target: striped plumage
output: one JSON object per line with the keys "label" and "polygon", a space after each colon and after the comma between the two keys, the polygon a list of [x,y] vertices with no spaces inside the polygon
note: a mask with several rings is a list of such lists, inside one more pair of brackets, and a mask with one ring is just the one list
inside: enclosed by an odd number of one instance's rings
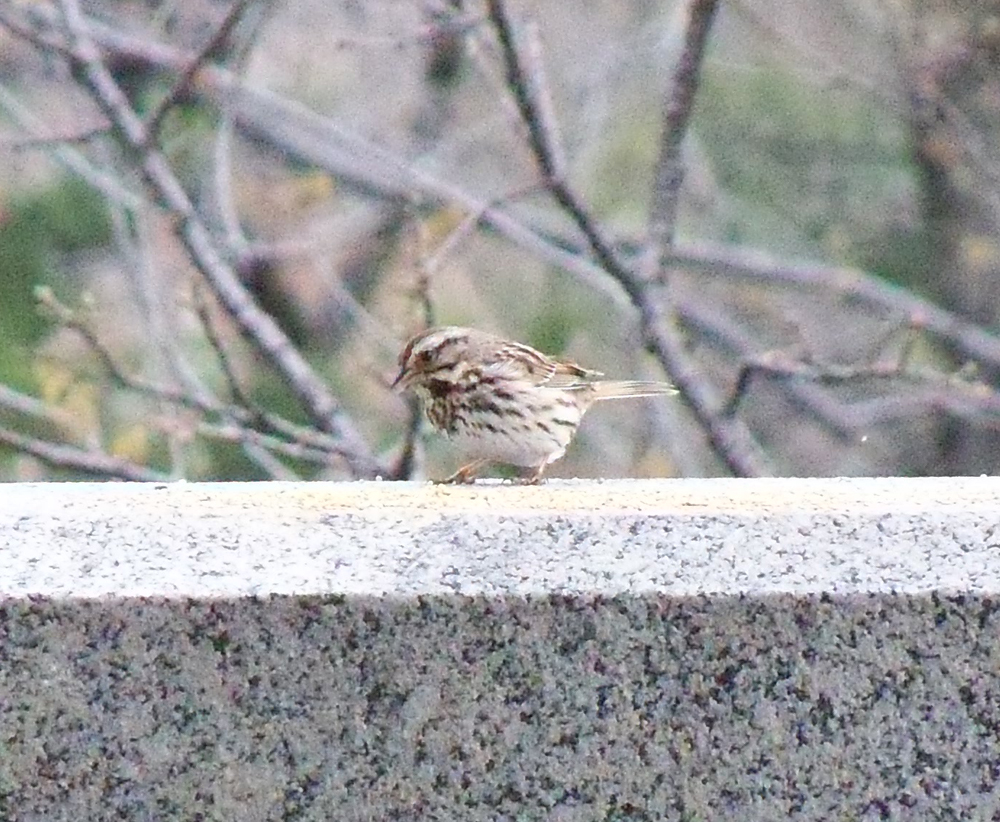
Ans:
{"label": "striped plumage", "polygon": [[553,359],[528,346],[470,328],[444,327],[425,331],[410,339],[399,356],[400,371],[393,386],[415,392],[422,402],[428,420],[438,430],[448,435],[473,461],[448,479],[454,482],[470,481],[481,466],[493,462],[533,468],[528,481],[539,482],[546,466],[562,456],[591,403],[601,400],[671,394],[676,390],[667,383],[603,380],[601,374],[569,362]]}

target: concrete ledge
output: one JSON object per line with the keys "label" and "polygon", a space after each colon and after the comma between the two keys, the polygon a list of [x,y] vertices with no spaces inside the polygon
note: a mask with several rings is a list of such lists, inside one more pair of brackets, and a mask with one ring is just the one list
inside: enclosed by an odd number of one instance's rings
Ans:
{"label": "concrete ledge", "polygon": [[1000,810],[1000,481],[993,479],[553,482],[539,489],[496,485],[456,488],[384,483],[282,485],[0,485],[0,819],[437,820],[991,819]]}

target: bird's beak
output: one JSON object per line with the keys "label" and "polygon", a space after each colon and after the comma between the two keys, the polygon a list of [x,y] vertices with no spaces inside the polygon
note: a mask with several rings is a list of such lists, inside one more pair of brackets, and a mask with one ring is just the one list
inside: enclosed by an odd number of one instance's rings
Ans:
{"label": "bird's beak", "polygon": [[390,389],[398,391],[402,391],[409,387],[410,380],[410,376],[405,368],[401,368],[399,373],[391,384]]}

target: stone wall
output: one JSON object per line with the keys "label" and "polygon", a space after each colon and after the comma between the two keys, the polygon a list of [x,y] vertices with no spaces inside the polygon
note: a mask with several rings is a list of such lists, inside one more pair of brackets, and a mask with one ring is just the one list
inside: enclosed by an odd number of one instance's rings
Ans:
{"label": "stone wall", "polygon": [[991,819],[1000,811],[1000,482],[992,479],[551,482],[537,489],[493,484],[462,488],[393,483],[206,485],[12,485],[0,487],[0,820],[580,820]]}

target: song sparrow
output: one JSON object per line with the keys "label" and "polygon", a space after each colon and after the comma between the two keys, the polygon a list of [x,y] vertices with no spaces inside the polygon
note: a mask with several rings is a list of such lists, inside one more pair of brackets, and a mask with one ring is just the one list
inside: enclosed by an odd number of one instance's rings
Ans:
{"label": "song sparrow", "polygon": [[399,357],[400,371],[392,387],[412,391],[419,397],[431,426],[453,439],[473,460],[444,482],[471,482],[480,469],[490,463],[502,463],[534,469],[525,479],[527,483],[539,483],[547,465],[563,456],[585,413],[594,401],[675,393],[676,389],[668,383],[601,380],[601,373],[551,358],[525,345],[470,328],[444,327],[423,331],[408,341]]}

